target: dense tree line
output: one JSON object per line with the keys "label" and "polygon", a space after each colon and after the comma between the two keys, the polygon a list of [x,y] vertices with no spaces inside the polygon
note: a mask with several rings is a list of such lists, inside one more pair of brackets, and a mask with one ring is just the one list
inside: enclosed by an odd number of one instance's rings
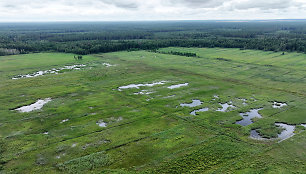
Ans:
{"label": "dense tree line", "polygon": [[148,50],[155,50],[162,47],[176,46],[181,47],[220,47],[229,48],[252,49],[272,51],[296,51],[306,53],[306,21],[298,21],[292,22],[288,21],[264,23],[260,22],[238,23],[195,21],[186,21],[184,22],[155,22],[150,23],[146,22],[116,23],[72,23],[22,24],[0,24],[0,55],[21,54],[33,52],[50,51],[73,53],[84,55],[93,53],[143,49]]}
{"label": "dense tree line", "polygon": [[172,46],[179,47],[219,47],[230,48],[253,49],[269,51],[291,51],[306,52],[306,42],[302,40],[298,39],[290,39],[264,38],[249,39],[243,38],[208,38],[206,39],[174,39],[152,40],[140,40],[118,41],[103,41],[99,40],[87,41],[65,42],[29,42],[27,43],[19,42],[3,44],[4,45],[0,44],[0,47],[5,47],[11,49],[15,49],[22,53],[34,52],[49,51],[53,51],[71,53],[82,54],[82,55],[86,54],[112,52],[126,50],[136,49],[151,50],[155,50],[159,48]]}
{"label": "dense tree line", "polygon": [[154,52],[163,54],[167,54],[176,55],[188,57],[197,57],[197,54],[196,53],[184,52],[173,51],[165,52],[165,51],[151,50]]}

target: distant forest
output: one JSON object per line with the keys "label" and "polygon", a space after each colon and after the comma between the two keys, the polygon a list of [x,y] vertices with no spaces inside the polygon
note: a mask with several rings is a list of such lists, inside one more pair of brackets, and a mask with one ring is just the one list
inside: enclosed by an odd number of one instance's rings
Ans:
{"label": "distant forest", "polygon": [[296,20],[294,21],[286,20],[284,21],[257,21],[241,22],[219,21],[178,21],[156,22],[112,22],[48,23],[0,23],[0,55],[23,54],[35,52],[51,51],[60,52],[72,53],[84,55],[86,54],[112,52],[126,50],[154,50],[164,47],[216,47],[250,49],[273,51],[294,51],[306,53],[306,20]]}

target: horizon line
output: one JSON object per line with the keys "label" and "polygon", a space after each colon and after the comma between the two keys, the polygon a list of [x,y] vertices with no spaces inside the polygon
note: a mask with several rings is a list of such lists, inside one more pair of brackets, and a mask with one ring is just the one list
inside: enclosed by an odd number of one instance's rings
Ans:
{"label": "horizon line", "polygon": [[212,21],[225,22],[243,22],[262,21],[303,21],[305,20],[306,22],[306,18],[295,19],[293,18],[283,18],[277,19],[279,18],[271,19],[273,18],[269,19],[198,19],[174,20],[168,19],[170,20],[112,20],[114,21],[108,20],[65,20],[53,20],[39,21],[35,20],[31,21],[0,21],[0,23],[69,23],[78,22],[82,23],[91,22],[95,23],[102,22],[168,22],[175,21],[173,22],[196,21],[209,21],[214,22]]}

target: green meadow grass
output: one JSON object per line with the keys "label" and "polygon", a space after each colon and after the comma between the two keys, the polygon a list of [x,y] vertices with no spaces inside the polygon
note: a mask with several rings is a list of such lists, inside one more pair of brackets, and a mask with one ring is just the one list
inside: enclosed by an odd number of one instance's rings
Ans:
{"label": "green meadow grass", "polygon": [[[257,129],[264,137],[275,137],[282,130],[275,126],[275,122],[299,125],[306,122],[305,110],[306,82],[306,55],[298,53],[282,53],[232,49],[210,48],[165,48],[160,51],[195,52],[199,57],[187,57],[156,53],[146,51],[118,52],[84,56],[82,61],[73,60],[73,54],[45,53],[0,57],[0,172],[9,173],[180,173],[301,173],[305,172],[306,153],[304,149],[306,141],[305,127],[296,125],[295,135],[279,144],[277,140],[265,141],[258,141],[249,138],[250,130]],[[37,77],[12,80],[14,76],[76,64],[84,64],[88,66],[80,70],[71,70],[56,74],[49,74]],[[254,124],[243,127],[234,123],[242,118],[238,114],[254,108],[264,108],[259,112],[264,118],[254,120]],[[44,98],[53,99],[40,110],[27,113],[20,113],[12,109],[33,103]],[[118,87],[133,84],[153,83],[151,82],[166,81],[163,85],[136,88],[119,91]],[[220,104],[232,101],[236,108],[226,112],[216,112]],[[189,103],[194,99],[202,100],[203,104],[194,108],[180,107],[180,103]],[[286,102],[288,106],[278,109],[272,108],[272,101]],[[189,86],[168,90],[167,86],[189,82]],[[211,109],[207,112],[200,112],[195,116],[190,115],[191,111],[206,107]],[[154,92],[146,95],[134,95],[142,89]],[[100,127],[95,123],[103,120],[107,127]],[[107,67],[102,63],[109,63],[116,66]],[[246,106],[239,98],[247,99]],[[60,123],[67,118],[68,122]],[[216,94],[220,98],[213,98]]]}

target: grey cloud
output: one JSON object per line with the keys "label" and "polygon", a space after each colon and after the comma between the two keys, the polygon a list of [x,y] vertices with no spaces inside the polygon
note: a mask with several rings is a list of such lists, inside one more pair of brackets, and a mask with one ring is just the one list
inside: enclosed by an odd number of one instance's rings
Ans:
{"label": "grey cloud", "polygon": [[226,0],[170,0],[170,3],[176,5],[181,5],[191,8],[212,8],[217,7],[222,5]]}
{"label": "grey cloud", "polygon": [[244,10],[253,8],[257,8],[262,10],[277,9],[285,9],[289,7],[297,5],[297,3],[293,3],[292,1],[286,0],[255,0],[257,1],[252,0],[248,0],[240,3],[236,3],[234,6],[235,9]]}
{"label": "grey cloud", "polygon": [[[27,21],[76,20],[86,20],[84,21],[96,20],[171,20],[224,19],[249,19],[272,18],[305,18],[306,10],[306,0],[0,0],[0,21]],[[248,9],[253,9],[251,14]]]}
{"label": "grey cloud", "polygon": [[104,3],[113,5],[120,8],[129,9],[135,9],[139,7],[139,4],[136,2],[132,0],[100,0]]}
{"label": "grey cloud", "polygon": [[4,5],[5,8],[16,8],[16,6],[14,5]]}
{"label": "grey cloud", "polygon": [[0,7],[2,4],[2,7],[7,8],[15,8],[17,9],[25,7],[34,8],[43,6],[48,3],[53,1],[47,0],[42,3],[41,1],[35,0],[6,0],[8,1],[4,0],[6,1],[0,2]]}

